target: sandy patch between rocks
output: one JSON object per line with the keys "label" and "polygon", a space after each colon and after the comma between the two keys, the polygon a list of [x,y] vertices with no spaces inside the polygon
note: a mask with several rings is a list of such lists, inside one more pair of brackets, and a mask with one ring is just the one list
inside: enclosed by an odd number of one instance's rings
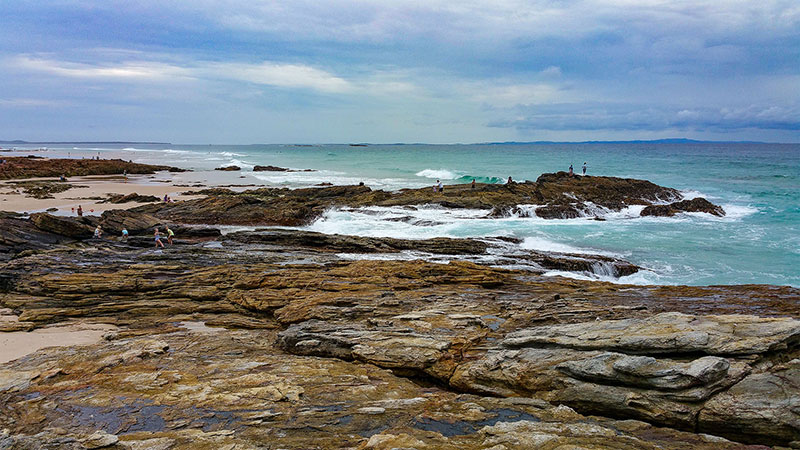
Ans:
{"label": "sandy patch between rocks", "polygon": [[116,326],[108,324],[71,323],[64,325],[57,324],[27,332],[23,331],[5,332],[0,332],[0,364],[11,361],[32,353],[42,348],[58,346],[90,345],[101,341],[106,334],[118,330]]}

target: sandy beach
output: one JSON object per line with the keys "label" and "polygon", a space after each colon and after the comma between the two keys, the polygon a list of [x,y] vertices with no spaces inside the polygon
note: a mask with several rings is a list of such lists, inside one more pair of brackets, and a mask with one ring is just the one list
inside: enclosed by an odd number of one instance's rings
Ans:
{"label": "sandy beach", "polygon": [[[185,186],[173,186],[171,180],[157,181],[151,176],[129,176],[127,182],[120,176],[100,176],[70,177],[68,183],[76,186],[64,192],[51,194],[55,198],[39,199],[23,194],[23,189],[13,183],[20,181],[56,181],[49,178],[40,178],[21,180],[6,180],[0,183],[0,210],[27,213],[47,211],[57,215],[75,215],[75,209],[80,205],[86,215],[98,215],[108,209],[129,209],[143,204],[132,202],[122,204],[100,203],[111,194],[130,194],[149,195],[161,198],[165,195],[176,201],[198,197],[184,194],[201,188]],[[49,210],[56,207],[55,211]]]}

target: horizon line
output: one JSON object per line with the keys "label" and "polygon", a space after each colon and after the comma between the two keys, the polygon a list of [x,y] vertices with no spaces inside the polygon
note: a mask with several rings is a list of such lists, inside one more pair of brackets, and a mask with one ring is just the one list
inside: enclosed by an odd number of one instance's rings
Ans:
{"label": "horizon line", "polygon": [[43,141],[11,140],[0,140],[0,144],[5,145],[11,144],[24,145],[28,144],[43,145],[55,145],[72,144],[76,145],[103,144],[125,145],[129,144],[162,145],[233,145],[245,146],[266,145],[309,146],[340,145],[346,145],[359,147],[364,146],[411,145],[429,145],[434,146],[457,145],[536,145],[559,144],[617,144],[640,143],[675,143],[724,144],[800,144],[800,142],[779,142],[744,140],[702,140],[686,138],[665,138],[661,139],[600,140],[568,141],[552,141],[548,140],[526,141],[493,141],[464,143],[460,142],[444,143],[409,142],[388,142],[384,143],[362,142],[342,142],[312,143],[287,142],[283,143],[248,143],[242,144],[220,143],[178,143],[155,141],[108,141],[104,140],[92,141]]}

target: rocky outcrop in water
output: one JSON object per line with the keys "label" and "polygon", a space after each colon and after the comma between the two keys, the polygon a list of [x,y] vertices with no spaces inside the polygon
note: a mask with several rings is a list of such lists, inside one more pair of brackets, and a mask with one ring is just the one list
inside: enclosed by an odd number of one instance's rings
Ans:
{"label": "rocky outcrop in water", "polygon": [[472,190],[469,185],[447,186],[444,193],[433,192],[429,189],[406,189],[395,192],[372,190],[365,186],[338,186],[290,190],[267,188],[236,192],[223,189],[211,189],[198,192],[209,197],[177,203],[144,207],[138,210],[172,221],[187,223],[212,223],[236,225],[283,225],[293,226],[306,224],[318,218],[326,209],[335,207],[410,206],[429,204],[450,208],[491,209],[490,218],[521,214],[517,205],[536,204],[535,215],[549,219],[573,218],[596,215],[598,210],[617,211],[632,205],[644,205],[680,199],[679,191],[669,188],[661,187],[647,181],[606,177],[571,177],[564,172],[544,174],[536,182],[516,183],[503,185],[483,184]]}
{"label": "rocky outcrop in water", "polygon": [[213,169],[215,170],[220,171],[241,171],[241,169],[239,166],[233,165],[229,165],[231,166],[225,166],[217,168]]}
{"label": "rocky outcrop in water", "polygon": [[253,169],[254,172],[261,172],[265,171],[274,172],[313,172],[316,170],[311,169],[297,170],[285,168],[269,165],[266,166],[256,165]]}
{"label": "rocky outcrop in water", "polygon": [[8,157],[0,167],[0,179],[17,179],[43,177],[77,176],[98,175],[122,175],[125,171],[129,174],[150,174],[160,171],[182,172],[186,170],[175,167],[143,164],[128,162],[118,159],[58,159],[22,157]]}
{"label": "rocky outcrop in water", "polygon": [[719,206],[715,205],[704,198],[700,197],[689,200],[685,200],[678,202],[674,202],[667,205],[651,205],[644,208],[641,212],[641,216],[652,216],[671,217],[678,213],[687,212],[702,212],[720,217],[725,216],[725,211]]}

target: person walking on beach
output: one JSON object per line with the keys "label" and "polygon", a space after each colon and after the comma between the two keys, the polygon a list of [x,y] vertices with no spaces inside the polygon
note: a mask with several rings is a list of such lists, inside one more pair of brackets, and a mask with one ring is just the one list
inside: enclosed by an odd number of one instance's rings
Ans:
{"label": "person walking on beach", "polygon": [[172,245],[173,243],[174,232],[167,226],[166,225],[166,230],[168,237],[167,241],[169,245]]}
{"label": "person walking on beach", "polygon": [[77,209],[77,214],[78,216],[82,216],[83,215],[83,211],[81,205],[79,205]]}
{"label": "person walking on beach", "polygon": [[124,181],[126,184],[128,180],[127,171],[127,170],[124,170],[123,173]]}
{"label": "person walking on beach", "polygon": [[587,169],[587,164],[588,163],[584,162],[582,168],[582,173],[585,177]]}
{"label": "person walking on beach", "polygon": [[156,226],[154,233],[155,248],[161,247],[164,248],[164,244],[161,242],[159,229]]}

